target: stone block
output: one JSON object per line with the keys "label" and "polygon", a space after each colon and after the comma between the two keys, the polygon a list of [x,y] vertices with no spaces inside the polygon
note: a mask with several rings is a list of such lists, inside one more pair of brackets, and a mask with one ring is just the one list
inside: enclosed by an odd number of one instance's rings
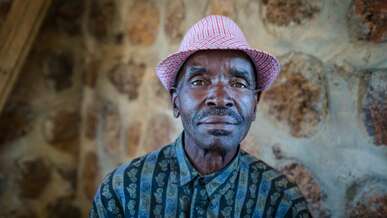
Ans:
{"label": "stone block", "polygon": [[78,178],[78,170],[75,168],[57,168],[58,172],[62,178],[70,184],[71,190],[71,191],[76,192],[77,188]]}
{"label": "stone block", "polygon": [[70,153],[77,153],[79,145],[80,129],[80,115],[79,111],[69,110],[59,110],[51,112],[46,119],[43,124],[43,134],[46,141],[52,146],[59,150],[64,151]]}
{"label": "stone block", "polygon": [[82,16],[84,12],[84,2],[76,0],[58,0],[54,1],[49,11],[47,16],[44,21],[42,29],[46,28],[51,29],[58,31],[62,31],[68,34],[72,35],[81,34]]}
{"label": "stone block", "polygon": [[159,79],[158,79],[156,75],[153,71],[149,73],[146,75],[148,76],[143,79],[150,83],[146,86],[149,87],[150,91],[152,94],[154,99],[162,105],[172,110],[170,100],[171,102],[169,91],[165,89],[165,88],[161,83]]}
{"label": "stone block", "polygon": [[47,210],[47,217],[54,218],[70,218],[68,217],[75,218],[81,218],[82,216],[81,210],[71,198],[67,197],[64,197],[57,199],[54,201],[49,203],[46,208]]}
{"label": "stone block", "polygon": [[287,26],[291,24],[295,24],[299,25],[304,23],[309,20],[315,17],[317,13],[319,13],[321,9],[321,0],[261,0],[262,6],[261,13],[265,22],[279,26]]}
{"label": "stone block", "polygon": [[163,146],[172,142],[172,134],[174,131],[174,126],[171,120],[167,115],[163,114],[155,114],[148,120],[147,124],[147,128],[145,138],[144,148],[146,152],[149,152],[157,149]]}
{"label": "stone block", "polygon": [[383,0],[375,0],[371,1],[363,0],[353,0],[347,14],[348,22],[350,33],[355,39],[370,41],[378,43],[387,41],[387,1]]}
{"label": "stone block", "polygon": [[368,217],[377,218],[384,218],[387,213],[387,182],[385,179],[373,177],[365,178],[360,180],[349,186],[346,192],[347,203],[346,206],[346,217],[355,218],[370,218]]}
{"label": "stone block", "polygon": [[173,42],[180,42],[184,33],[183,24],[186,15],[184,2],[183,0],[168,0],[167,4],[166,5],[166,19],[164,23],[164,29],[166,34],[172,43]]}
{"label": "stone block", "polygon": [[139,64],[132,62],[127,63],[129,64],[119,64],[114,66],[110,72],[108,76],[111,82],[117,90],[119,92],[128,96],[129,100],[135,100],[139,94],[138,89],[143,79],[145,72],[145,64],[141,63]]}
{"label": "stone block", "polygon": [[365,81],[362,83],[366,85],[360,89],[366,92],[361,94],[364,96],[361,98],[362,112],[363,121],[369,135],[373,137],[375,145],[382,145],[387,146],[387,69],[382,70],[374,71],[367,75]]}
{"label": "stone block", "polygon": [[97,133],[98,117],[98,105],[95,103],[91,103],[91,104],[87,106],[85,118],[84,123],[84,133],[87,138],[91,140],[96,140]]}
{"label": "stone block", "polygon": [[32,130],[33,122],[36,116],[33,111],[32,107],[29,104],[21,102],[12,102],[12,98],[9,103],[5,106],[4,110],[0,114],[0,146],[5,144],[10,143],[17,139],[26,135]]}
{"label": "stone block", "polygon": [[155,2],[150,0],[134,0],[133,4],[130,8],[128,15],[128,34],[129,40],[132,44],[136,45],[149,46],[153,44],[157,36],[159,28],[160,22],[160,12]]}
{"label": "stone block", "polygon": [[27,207],[23,207],[23,210],[19,209],[15,209],[8,212],[2,211],[0,213],[0,217],[5,218],[9,217],[16,218],[39,218],[38,214],[37,213],[33,208]]}
{"label": "stone block", "polygon": [[280,58],[282,66],[280,75],[269,90],[263,92],[261,105],[264,110],[278,122],[283,126],[287,126],[292,136],[297,137],[307,137],[316,132],[321,121],[326,117],[327,109],[327,97],[325,71],[323,63],[315,57],[299,53],[291,53]]}
{"label": "stone block", "polygon": [[91,88],[95,88],[97,81],[97,80],[99,73],[100,66],[101,60],[93,60],[88,63],[84,72],[83,79],[83,84]]}
{"label": "stone block", "polygon": [[59,53],[57,54],[50,54],[46,57],[44,65],[44,74],[48,87],[58,92],[65,90],[73,86],[73,80],[72,78],[73,74],[74,63],[73,59],[70,54],[66,53]]}
{"label": "stone block", "polygon": [[231,0],[210,0],[209,3],[208,14],[212,14],[221,15],[229,17],[233,19],[236,19],[236,12],[235,5],[235,1]]}
{"label": "stone block", "polygon": [[31,160],[19,161],[18,164],[20,175],[18,179],[18,183],[20,194],[20,196],[24,198],[35,199],[39,198],[45,190],[51,181],[52,175],[52,170],[48,163],[42,158],[36,158]]}
{"label": "stone block", "polygon": [[141,122],[137,121],[133,121],[128,127],[127,132],[127,152],[129,157],[134,157],[137,155],[137,151],[140,146],[141,134],[142,126],[143,126]]}
{"label": "stone block", "polygon": [[301,192],[304,196],[308,202],[308,206],[314,218],[315,217],[319,217],[321,218],[326,217],[330,217],[330,212],[325,206],[323,201],[326,200],[326,194],[322,191],[318,182],[313,175],[306,167],[299,163],[292,162],[282,167],[280,170],[283,174],[285,174],[290,181],[297,184]]}
{"label": "stone block", "polygon": [[115,14],[117,14],[115,2],[114,0],[94,0],[89,2],[92,4],[90,6],[87,25],[90,32],[92,36],[94,36],[97,40],[102,41],[107,41],[111,36],[112,31],[115,18]]}
{"label": "stone block", "polygon": [[84,157],[84,162],[81,175],[82,175],[82,181],[83,181],[82,185],[82,189],[86,195],[87,199],[92,200],[96,192],[97,188],[97,179],[99,175],[99,167],[98,158],[95,152],[88,152]]}
{"label": "stone block", "polygon": [[121,155],[124,150],[124,148],[122,144],[121,137],[123,137],[122,132],[122,120],[120,116],[118,108],[115,104],[111,102],[106,100],[102,100],[100,104],[101,110],[98,121],[98,130],[100,134],[100,138],[102,142],[104,151],[111,155]]}

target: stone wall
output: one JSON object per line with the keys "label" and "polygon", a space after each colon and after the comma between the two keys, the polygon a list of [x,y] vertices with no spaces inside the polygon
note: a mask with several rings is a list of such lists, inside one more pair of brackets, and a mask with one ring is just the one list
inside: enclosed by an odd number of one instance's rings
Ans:
{"label": "stone wall", "polygon": [[[207,0],[199,1],[177,0],[83,0],[55,0],[23,68],[17,84],[0,118],[0,217],[85,217],[98,184],[104,175],[119,164],[171,142],[182,130],[181,122],[173,118],[168,94],[155,76],[154,68],[159,61],[177,49],[186,29],[205,15],[220,14],[229,16],[239,24],[253,47],[269,51],[279,57],[282,67],[281,75],[271,88],[264,94],[258,107],[257,118],[243,144],[244,148],[278,169],[299,185],[315,217],[383,217],[387,211],[387,2],[383,0],[368,1],[364,0],[289,0]],[[0,25],[4,20],[11,0],[2,0],[0,4]]]}

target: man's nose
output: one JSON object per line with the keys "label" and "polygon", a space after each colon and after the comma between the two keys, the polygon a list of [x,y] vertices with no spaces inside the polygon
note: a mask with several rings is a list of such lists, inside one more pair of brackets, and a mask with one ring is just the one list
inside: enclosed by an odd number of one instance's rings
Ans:
{"label": "man's nose", "polygon": [[234,104],[233,100],[229,94],[227,89],[225,85],[221,84],[216,84],[218,85],[214,85],[209,91],[208,96],[205,103],[206,103],[207,106],[214,107],[230,107],[234,106]]}

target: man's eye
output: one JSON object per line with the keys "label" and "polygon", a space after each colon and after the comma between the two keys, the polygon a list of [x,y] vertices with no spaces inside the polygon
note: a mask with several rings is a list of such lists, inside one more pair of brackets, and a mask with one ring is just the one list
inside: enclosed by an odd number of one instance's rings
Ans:
{"label": "man's eye", "polygon": [[231,83],[231,87],[236,88],[248,88],[248,85],[242,82],[238,81],[232,81]]}
{"label": "man's eye", "polygon": [[203,86],[207,84],[207,81],[202,79],[197,79],[193,81],[190,83],[194,86]]}

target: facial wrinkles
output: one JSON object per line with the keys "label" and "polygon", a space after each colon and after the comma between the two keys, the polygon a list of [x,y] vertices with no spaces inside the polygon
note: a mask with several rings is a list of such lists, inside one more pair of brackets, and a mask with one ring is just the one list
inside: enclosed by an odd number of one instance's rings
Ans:
{"label": "facial wrinkles", "polygon": [[[229,85],[224,83],[228,83],[228,77],[232,77],[232,75],[227,75],[233,67],[236,69],[243,71],[247,71],[250,69],[244,69],[245,67],[237,65],[242,61],[239,59],[232,59],[232,57],[217,57],[212,61],[210,63],[209,59],[203,56],[199,56],[192,62],[192,66],[190,63],[190,68],[202,68],[206,69],[206,73],[211,74],[211,80],[212,86],[217,86],[222,85],[227,87]],[[244,121],[244,117],[240,115],[241,111],[240,105],[239,105],[234,102],[235,107],[238,112],[226,107],[214,107],[206,108],[202,110],[196,112],[194,116],[192,117],[192,121],[194,124],[206,117],[211,115],[228,116],[232,117],[238,124]],[[221,92],[226,92],[225,94],[233,98],[238,98],[241,105],[247,96],[241,96],[234,93],[231,96],[228,92],[227,88],[223,87],[223,91],[222,89]],[[211,91],[219,91],[219,87],[215,89],[211,89]],[[219,67],[219,63],[223,64]],[[246,78],[250,80],[252,78]],[[201,67],[206,66],[208,67]]]}
{"label": "facial wrinkles", "polygon": [[[200,172],[209,173],[220,169],[226,165],[232,158],[238,148],[240,142],[245,136],[254,117],[255,99],[254,95],[245,89],[240,89],[236,86],[232,86],[233,82],[242,79],[246,79],[251,86],[254,82],[254,73],[253,66],[246,56],[239,52],[207,51],[203,51],[190,57],[183,67],[177,84],[181,89],[178,88],[175,94],[176,104],[180,112],[187,139],[185,148],[190,159],[194,165]],[[235,127],[229,124],[214,126],[205,122],[213,122],[213,120],[221,120],[221,122],[236,123]],[[208,80],[204,83],[191,83],[192,81],[201,79]]]}
{"label": "facial wrinkles", "polygon": [[[226,78],[225,71],[226,73],[229,68],[230,70],[230,58],[228,57],[224,57],[220,56],[215,58],[214,61],[207,63],[209,73],[216,76],[214,80],[215,83],[217,83],[221,81],[224,81]],[[225,59],[225,61],[222,61],[222,59]],[[220,65],[219,67],[219,63],[223,63]],[[206,60],[207,62],[209,61],[207,60]]]}
{"label": "facial wrinkles", "polygon": [[[230,84],[230,81],[237,78],[246,80],[249,86],[249,89],[253,89],[255,88],[253,75],[252,75],[247,72],[254,72],[250,65],[245,66],[244,60],[239,58],[227,57],[222,60],[222,57],[218,57],[214,61],[210,62],[206,59],[203,60],[204,63],[199,62],[195,62],[188,71],[192,69],[202,69],[202,74],[208,74],[204,75],[211,80],[211,86],[220,86],[222,85],[229,88]],[[228,92],[228,89],[224,90]],[[221,64],[219,67],[219,62]]]}
{"label": "facial wrinkles", "polygon": [[193,122],[197,122],[209,116],[215,115],[220,116],[228,116],[232,117],[237,125],[244,121],[244,118],[238,113],[226,107],[221,107],[213,107],[207,108],[195,114],[193,118]]}

